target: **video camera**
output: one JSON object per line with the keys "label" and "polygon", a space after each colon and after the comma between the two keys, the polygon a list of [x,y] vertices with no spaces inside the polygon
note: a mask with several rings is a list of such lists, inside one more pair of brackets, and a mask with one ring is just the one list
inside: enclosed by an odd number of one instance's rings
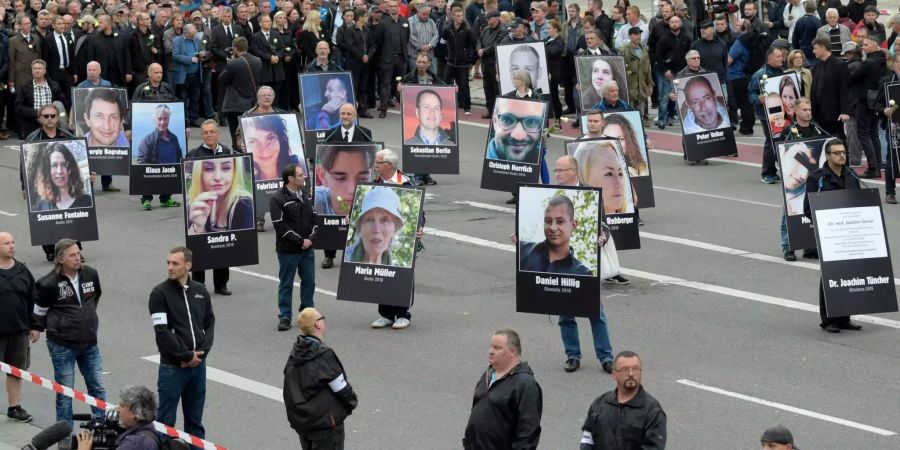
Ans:
{"label": "video camera", "polygon": [[707,12],[712,14],[713,16],[721,14],[732,14],[738,11],[737,5],[734,5],[733,0],[706,0],[706,8]]}
{"label": "video camera", "polygon": [[[80,421],[85,421],[78,426],[83,429],[92,431],[93,437],[92,450],[114,450],[116,447],[116,441],[118,437],[126,429],[119,424],[118,412],[114,409],[106,411],[105,417],[99,418],[93,416],[89,414],[73,414],[73,420]],[[78,448],[77,436],[71,436],[72,441],[70,448],[74,449]]]}

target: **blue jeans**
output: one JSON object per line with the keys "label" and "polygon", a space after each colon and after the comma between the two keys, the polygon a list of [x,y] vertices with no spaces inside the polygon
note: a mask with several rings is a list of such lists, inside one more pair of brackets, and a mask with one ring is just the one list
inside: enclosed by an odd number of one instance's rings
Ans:
{"label": "blue jeans", "polygon": [[159,406],[157,416],[157,421],[175,427],[179,399],[182,405],[182,411],[184,418],[184,431],[200,438],[205,438],[205,430],[202,424],[206,390],[206,365],[204,359],[200,365],[194,368],[183,368],[179,366],[164,364],[160,364],[158,372],[158,386]]}
{"label": "blue jeans", "polygon": [[666,78],[663,71],[657,71],[658,101],[659,105],[658,112],[659,113],[658,122],[664,123],[676,115],[676,104],[668,98],[673,89],[673,81]]}
{"label": "blue jeans", "polygon": [[550,184],[551,182],[550,175],[546,159],[547,150],[546,147],[542,147],[541,162],[541,174],[542,184]]}
{"label": "blue jeans", "polygon": [[[590,320],[596,356],[600,362],[611,361],[613,357],[612,349],[605,312],[601,304],[600,316]],[[580,344],[577,325],[575,317],[569,316],[559,316],[559,326],[564,347],[567,357],[580,360],[581,358]]]}
{"label": "blue jeans", "polygon": [[[102,362],[99,347],[95,345],[81,349],[74,348],[58,344],[47,339],[47,344],[54,372],[54,378],[57,383],[69,387],[74,387],[75,367],[76,363],[84,379],[88,394],[106,401],[106,392],[102,384],[101,376],[102,372]],[[72,398],[57,393],[56,398],[56,421],[67,421],[70,425],[73,424],[72,415]],[[92,407],[92,411],[95,417],[103,417],[104,413],[102,409]]]}
{"label": "blue jeans", "polygon": [[781,245],[783,254],[790,251],[789,244],[787,227],[786,218],[786,213],[784,210],[783,212],[780,229]]}
{"label": "blue jeans", "polygon": [[315,266],[314,251],[310,249],[298,254],[284,253],[278,253],[279,269],[279,280],[278,297],[279,319],[292,320],[292,298],[294,274],[298,274],[301,280],[300,295],[301,304],[300,310],[309,307],[314,307],[315,275]]}

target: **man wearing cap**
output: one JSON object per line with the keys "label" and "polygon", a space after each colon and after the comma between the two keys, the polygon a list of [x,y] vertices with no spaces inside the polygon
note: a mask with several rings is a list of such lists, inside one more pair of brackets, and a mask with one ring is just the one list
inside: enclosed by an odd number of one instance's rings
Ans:
{"label": "man wearing cap", "polygon": [[537,41],[542,41],[548,38],[548,34],[549,23],[546,19],[546,15],[548,8],[547,2],[542,1],[532,3],[530,9],[532,20],[530,25],[532,37]]}
{"label": "man wearing cap", "polygon": [[496,99],[499,94],[499,82],[497,81],[496,58],[496,46],[502,42],[506,33],[506,29],[500,22],[500,11],[494,10],[484,14],[488,24],[481,31],[476,44],[477,53],[482,62],[483,86],[486,102],[487,112],[481,117],[486,119],[491,117],[491,111],[493,110]]}
{"label": "man wearing cap", "polygon": [[782,425],[776,425],[765,430],[760,440],[762,446],[762,450],[798,450],[798,447],[795,446],[792,434],[788,428]]}

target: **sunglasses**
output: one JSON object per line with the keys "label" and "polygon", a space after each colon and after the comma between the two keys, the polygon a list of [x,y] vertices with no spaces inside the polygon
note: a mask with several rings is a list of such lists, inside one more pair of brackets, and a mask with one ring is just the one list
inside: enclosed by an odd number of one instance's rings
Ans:
{"label": "sunglasses", "polygon": [[57,117],[57,115],[53,114],[42,114],[41,117],[45,119],[52,119]]}

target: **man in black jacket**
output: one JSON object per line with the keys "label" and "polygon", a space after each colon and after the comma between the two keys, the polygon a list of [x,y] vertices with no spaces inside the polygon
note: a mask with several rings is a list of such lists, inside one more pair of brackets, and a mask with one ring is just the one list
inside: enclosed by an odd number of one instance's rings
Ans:
{"label": "man in black jacket", "polygon": [[357,406],[358,402],[357,396],[347,379],[343,366],[334,351],[323,343],[325,331],[325,317],[314,308],[307,308],[301,312],[298,318],[298,324],[302,333],[297,339],[284,369],[283,395],[288,420],[292,428],[299,434],[302,450],[335,449],[343,449],[345,436],[343,422]]}
{"label": "man in black jacket", "polygon": [[874,108],[874,100],[871,105],[868,100],[871,94],[873,99],[884,88],[880,81],[888,69],[885,54],[879,47],[879,41],[870,34],[867,38],[863,39],[861,45],[865,57],[856,70],[850,73],[850,82],[852,86],[859,86],[861,95],[857,100],[857,104],[855,116],[859,141],[867,161],[867,170],[860,176],[864,178],[880,178],[880,147],[879,119]]}
{"label": "man in black jacket", "polygon": [[459,90],[458,102],[465,115],[470,115],[471,103],[469,91],[469,81],[468,76],[469,68],[475,59],[476,35],[463,19],[463,13],[461,9],[454,9],[451,13],[451,21],[442,32],[441,37],[446,43],[448,47],[448,54],[446,68],[443,78],[449,82],[456,84]]}
{"label": "man in black jacket", "polygon": [[32,79],[18,83],[16,87],[15,109],[18,123],[21,129],[20,136],[27,136],[33,131],[40,127],[37,121],[37,112],[44,105],[57,101],[62,102],[67,111],[70,107],[67,98],[60,88],[58,83],[46,77],[46,63],[38,58],[31,63]]}
{"label": "man in black jacket", "polygon": [[337,34],[337,45],[344,59],[344,65],[351,73],[360,117],[367,118],[374,118],[366,111],[367,81],[369,74],[370,62],[374,55],[374,47],[368,40],[368,34],[365,28],[366,10],[358,7],[354,12],[354,22],[345,22]]}
{"label": "man in black jacket", "polygon": [[69,93],[73,85],[75,72],[74,51],[74,42],[69,41],[65,35],[65,30],[66,26],[64,20],[61,16],[57,16],[54,20],[53,25],[53,32],[49,32],[43,39],[41,46],[42,54],[42,58],[48,63],[47,72],[47,77],[57,82],[60,86],[62,92]]}
{"label": "man in black jacket", "polygon": [[673,16],[668,21],[669,31],[660,38],[655,51],[658,74],[659,103],[659,115],[657,124],[660,129],[664,129],[672,119],[673,107],[667,106],[671,103],[674,107],[675,102],[670,101],[668,94],[672,91],[675,75],[686,66],[685,56],[691,46],[691,38],[681,29],[682,23],[678,16]]}
{"label": "man in black jacket", "polygon": [[814,120],[831,135],[840,137],[843,141],[845,137],[842,122],[848,121],[850,112],[849,81],[849,73],[845,63],[831,54],[829,39],[816,39],[813,43],[813,52],[818,62],[812,66],[812,74],[811,97]]}
{"label": "man in black jacket", "polygon": [[486,14],[487,25],[482,29],[477,41],[477,55],[481,58],[482,64],[481,64],[483,76],[483,86],[486,99],[486,112],[481,118],[490,119],[494,106],[495,100],[500,93],[496,66],[497,62],[496,47],[506,36],[506,29],[500,22],[500,13],[495,10]]}
{"label": "man in black jacket", "polygon": [[233,40],[233,58],[228,61],[223,71],[219,73],[218,81],[220,86],[224,86],[225,91],[219,111],[225,113],[228,123],[232,145],[235,146],[237,130],[240,124],[239,117],[254,105],[262,71],[262,61],[257,57],[248,53],[249,44],[246,38],[239,36]]}
{"label": "man in black jacket", "polygon": [[[35,280],[26,266],[15,259],[15,243],[12,235],[7,232],[0,232],[0,361],[27,370],[29,347],[30,342],[36,342],[39,337],[39,332],[30,329],[33,325],[32,312],[34,308]],[[23,409],[20,404],[22,379],[7,375],[5,380],[9,406],[7,412],[8,419],[23,423],[32,421],[32,416]]]}
{"label": "man in black jacket", "polygon": [[204,439],[205,431],[202,421],[205,402],[206,384],[206,361],[214,341],[215,318],[208,291],[203,285],[190,279],[189,273],[192,266],[192,251],[185,247],[174,247],[166,256],[168,279],[154,287],[149,296],[149,309],[160,356],[160,363],[158,371],[158,384],[159,406],[157,419],[160,423],[175,426],[179,399],[182,403],[184,431]]}
{"label": "man in black jacket", "polygon": [[[809,194],[813,192],[819,192],[849,189],[861,189],[861,181],[853,170],[847,166],[847,150],[842,140],[836,138],[826,143],[822,150],[822,155],[827,163],[809,175],[806,184],[806,196],[804,200],[804,213],[807,218],[812,218],[809,200]],[[839,333],[841,329],[850,330],[859,330],[863,327],[851,321],[850,316],[828,317],[826,308],[824,294],[823,281],[820,277],[819,290],[820,327],[830,333]]]}
{"label": "man in black jacket", "polygon": [[309,307],[314,307],[315,275],[313,241],[315,230],[314,222],[315,216],[312,204],[302,191],[306,176],[301,165],[289,164],[282,171],[283,187],[272,196],[269,203],[271,219],[276,232],[276,251],[279,263],[278,315],[279,319],[278,330],[285,331],[290,329],[294,273],[298,274],[301,280],[300,297],[301,301],[300,312]]}
{"label": "man in black jacket", "polygon": [[[51,272],[38,280],[34,308],[35,330],[47,333],[47,343],[54,371],[55,381],[65,386],[74,387],[75,364],[79,367],[90,395],[105,400],[105,390],[102,384],[102,366],[101,353],[97,344],[97,334],[99,323],[97,308],[102,292],[97,271],[81,262],[81,252],[75,240],[62,239],[55,245],[55,267]],[[56,402],[56,420],[72,423],[72,398],[57,393]],[[102,409],[93,408],[94,415],[101,418],[104,413]]]}
{"label": "man in black jacket", "polygon": [[520,361],[521,353],[521,343],[518,333],[512,330],[501,330],[494,333],[491,339],[489,354],[489,367],[482,375],[476,385],[472,407],[463,442],[463,449],[468,450],[507,449],[534,450],[538,448],[541,430],[540,423],[542,412],[542,391],[528,363]]}
{"label": "man in black jacket", "polygon": [[609,449],[629,449],[634,448],[663,450],[666,446],[666,415],[658,401],[643,389],[641,382],[642,363],[639,356],[631,351],[622,351],[614,358],[614,368],[612,376],[616,383],[616,389],[605,393],[592,402],[582,429],[583,431],[580,443],[580,450]]}
{"label": "man in black jacket", "polygon": [[399,9],[398,0],[387,0],[388,15],[382,19],[378,27],[375,31],[374,41],[377,51],[379,62],[378,74],[379,78],[380,92],[379,118],[385,118],[387,109],[390,102],[392,94],[395,90],[395,78],[403,75],[407,66],[407,57],[406,53],[410,34],[409,26],[406,18],[399,15]]}

